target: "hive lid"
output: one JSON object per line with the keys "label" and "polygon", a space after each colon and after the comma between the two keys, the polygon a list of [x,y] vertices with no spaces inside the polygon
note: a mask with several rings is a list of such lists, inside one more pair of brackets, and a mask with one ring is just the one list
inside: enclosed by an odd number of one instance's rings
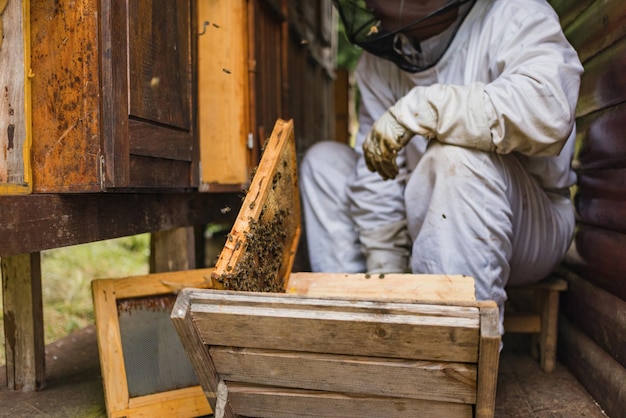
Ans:
{"label": "hive lid", "polygon": [[300,205],[297,180],[297,165],[294,140],[293,120],[286,121],[278,119],[271,135],[266,144],[262,156],[235,222],[218,259],[212,277],[213,286],[220,289],[248,291],[284,292],[284,284],[291,271],[300,235]]}

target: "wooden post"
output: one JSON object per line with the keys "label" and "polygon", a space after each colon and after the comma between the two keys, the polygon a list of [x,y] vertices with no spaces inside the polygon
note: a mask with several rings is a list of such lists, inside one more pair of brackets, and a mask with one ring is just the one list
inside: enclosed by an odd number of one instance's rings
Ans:
{"label": "wooden post", "polygon": [[30,57],[29,0],[0,0],[0,85],[2,89],[0,100],[0,194],[20,194],[29,193],[31,188],[30,171],[30,145],[31,141],[30,118],[30,79],[33,75],[29,72],[30,68]]}
{"label": "wooden post", "polygon": [[6,346],[6,359],[7,385],[10,390],[20,390],[26,392],[42,389],[45,385],[45,353],[43,329],[43,315],[40,252],[2,258],[1,262],[3,295],[4,327]]}
{"label": "wooden post", "polygon": [[150,272],[153,273],[187,270],[196,268],[195,239],[194,227],[182,227],[164,231],[154,232],[151,237]]}

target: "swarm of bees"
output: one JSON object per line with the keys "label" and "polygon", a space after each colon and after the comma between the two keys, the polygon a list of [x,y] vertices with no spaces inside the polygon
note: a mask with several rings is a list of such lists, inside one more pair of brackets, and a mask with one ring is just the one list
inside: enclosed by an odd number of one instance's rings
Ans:
{"label": "swarm of bees", "polygon": [[[272,292],[277,293],[284,292],[284,278],[280,277],[279,272],[283,262],[284,248],[287,236],[284,226],[285,221],[289,215],[288,210],[278,209],[270,220],[264,220],[265,207],[259,221],[249,219],[249,230],[246,234],[245,241],[238,241],[234,247],[244,245],[244,255],[234,267],[217,278],[218,283],[226,290],[265,292]],[[230,235],[228,239],[233,239]]]}

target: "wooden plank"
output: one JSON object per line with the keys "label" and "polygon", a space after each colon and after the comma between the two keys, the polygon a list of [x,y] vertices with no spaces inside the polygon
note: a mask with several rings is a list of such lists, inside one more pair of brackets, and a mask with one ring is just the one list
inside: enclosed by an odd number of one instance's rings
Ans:
{"label": "wooden plank", "polygon": [[559,15],[561,21],[562,27],[568,27],[580,14],[595,0],[550,0],[551,5]]}
{"label": "wooden plank", "polygon": [[127,408],[129,397],[126,373],[123,361],[116,361],[110,354],[123,353],[117,310],[115,286],[112,280],[93,280],[92,289],[94,301],[94,314],[98,322],[97,326],[98,348],[101,370],[103,378],[103,387],[107,411],[119,411]]}
{"label": "wooden plank", "polygon": [[616,200],[626,201],[626,168],[611,168],[607,169],[599,169],[579,171],[577,184],[579,192],[588,196],[601,197]]}
{"label": "wooden plank", "polygon": [[590,225],[603,229],[622,233],[626,233],[626,201],[614,200],[607,198],[595,198],[579,191],[575,195],[575,204],[578,222]]}
{"label": "wooden plank", "polygon": [[163,231],[159,231],[151,234],[150,249],[150,273],[166,272],[195,269],[195,233],[193,227],[184,227]]}
{"label": "wooden plank", "polygon": [[210,347],[210,353],[220,377],[225,380],[263,385],[357,394],[408,398],[472,404],[476,403],[476,366],[463,363],[446,363],[366,357],[342,356],[312,353],[245,349],[221,347]]}
{"label": "wooden plank", "polygon": [[153,125],[145,122],[130,119],[129,124],[129,128],[132,133],[130,145],[130,153],[134,155],[140,155],[150,157],[180,160],[185,161],[193,161],[195,156],[193,136],[192,138],[187,131],[166,130],[162,127]]}
{"label": "wooden plank", "polygon": [[621,168],[626,168],[626,139],[623,134],[626,130],[626,102],[601,112],[595,113],[577,120],[577,141],[579,145],[576,152],[575,161],[576,169]]}
{"label": "wooden plank", "polygon": [[248,51],[246,2],[242,0],[197,1],[197,18],[198,30],[201,34],[198,38],[198,66],[199,70],[198,91],[198,110],[201,162],[201,188],[210,190],[213,184],[245,184],[249,182],[248,135],[251,131],[250,116],[248,105],[249,95],[247,49]]}
{"label": "wooden plank", "polygon": [[117,279],[112,281],[116,298],[121,299],[140,297],[148,294],[157,295],[173,293],[177,293],[185,288],[206,288],[210,283],[209,277],[214,268],[208,268],[204,269],[188,270],[173,272],[165,272]]}
{"label": "wooden plank", "polygon": [[569,271],[562,269],[570,284],[568,292],[563,295],[562,311],[570,321],[574,324],[617,361],[626,369],[626,301],[625,301],[594,285],[585,279]]}
{"label": "wooden plank", "polygon": [[300,199],[297,184],[297,171],[295,150],[293,121],[284,121],[279,119],[275,126],[239,213],[217,262],[212,276],[215,280],[215,287],[233,290],[273,292],[284,292],[284,283],[291,271],[300,235]]}
{"label": "wooden plank", "polygon": [[[181,191],[190,190],[193,186],[193,180],[189,174],[189,162],[171,159],[153,158],[137,155],[130,155],[130,177],[132,180],[132,187],[137,188],[158,190]],[[122,186],[118,185],[116,190],[123,191],[132,191],[132,189],[126,189]]]}
{"label": "wooden plank", "polygon": [[41,289],[41,276],[40,253],[18,255],[11,257],[3,257],[0,261],[1,266],[3,297],[3,315],[5,339],[7,385],[10,390],[19,390],[25,392],[29,392],[41,389],[45,386],[45,363],[42,296]]}
{"label": "wooden plank", "polygon": [[581,117],[596,111],[610,107],[626,101],[626,37],[625,37],[588,61],[585,65],[585,74],[581,82],[578,104],[576,111],[576,116]]}
{"label": "wooden plank", "polygon": [[293,297],[280,294],[269,296],[246,293],[203,290],[193,292],[191,310],[197,331],[206,345],[213,345],[315,352],[424,360],[464,362],[476,362],[478,342],[478,312],[476,308],[466,307],[356,301],[348,301]]}
{"label": "wooden plank", "polygon": [[169,418],[183,418],[207,416],[212,412],[202,389],[199,385],[192,387],[169,391],[165,394],[153,394],[129,399],[128,409],[117,411],[113,414],[110,414],[111,418],[116,417],[131,417],[136,416],[147,417],[166,416]]}
{"label": "wooden plank", "polygon": [[[189,296],[191,293],[191,289],[187,289],[180,293],[172,310],[171,318],[182,344],[197,375],[200,384],[212,410],[218,412],[216,408],[217,400],[217,390],[220,380],[208,350],[196,329],[191,314],[190,308],[191,302]],[[224,418],[229,418],[234,417],[230,404],[226,404],[224,408],[220,408],[220,412]]]}
{"label": "wooden plank", "polygon": [[478,364],[477,397],[475,412],[475,418],[493,418],[495,409],[496,392],[501,341],[499,310],[495,302],[491,301],[481,302],[480,311],[480,339]]}
{"label": "wooden plank", "polygon": [[0,98],[0,169],[0,194],[18,194],[29,193],[32,187],[30,168],[30,149],[31,145],[30,80],[27,76],[30,69],[30,22],[29,15],[30,1],[2,1],[0,5],[0,69],[0,84],[2,91]]}
{"label": "wooden plank", "polygon": [[445,417],[449,418],[472,417],[472,405],[399,398],[351,396],[344,394],[316,392],[267,387],[258,387],[231,383],[228,387],[228,402],[236,413],[242,416],[288,418],[309,417],[313,416],[320,417],[352,418],[375,417],[406,417],[411,416],[423,418],[435,418]]}
{"label": "wooden plank", "polygon": [[626,370],[601,348],[594,343],[566,319],[561,316],[560,321],[560,337],[559,354],[561,359],[570,370],[599,404],[609,417],[621,417],[626,416],[626,374]]}
{"label": "wooden plank", "polygon": [[[105,18],[108,7],[99,8],[96,1],[83,1],[78,7],[71,1],[41,0],[31,2],[31,31],[32,35],[31,50],[33,75],[32,83],[33,135],[32,149],[33,189],[37,191],[69,191],[73,189],[83,191],[101,191],[99,171],[102,153],[100,135],[103,128],[101,117],[110,120],[110,114],[101,115],[99,110],[101,98],[114,100],[120,97],[111,95],[105,83],[101,89],[100,80],[101,74],[106,80],[108,72],[99,70],[100,52],[99,47],[101,43],[109,55],[117,53],[122,48],[118,44],[106,50],[106,40],[98,37],[98,19],[103,12]],[[126,100],[119,100],[116,106],[111,107],[111,111],[120,111]],[[126,68],[123,62],[117,62],[116,68],[124,72]],[[121,25],[124,20],[113,19]],[[113,178],[112,173],[107,173],[107,178]],[[126,120],[129,114],[123,113]]]}
{"label": "wooden plank", "polygon": [[286,286],[287,293],[317,297],[333,296],[337,297],[349,295],[365,299],[407,301],[470,301],[475,300],[475,294],[474,279],[468,276],[458,275],[392,274],[373,274],[313,273],[292,273]]}
{"label": "wooden plank", "polygon": [[626,283],[623,279],[623,273],[626,269],[626,235],[585,225],[579,224],[575,235],[574,244],[567,253],[564,262],[565,266],[587,278],[591,282],[626,301]]}
{"label": "wooden plank", "polygon": [[623,0],[607,0],[599,2],[593,2],[578,16],[574,22],[566,28],[565,34],[578,53],[580,59],[583,63],[620,39],[626,37],[626,10],[623,6]]}
{"label": "wooden plank", "polygon": [[200,193],[137,193],[135,194],[93,194],[0,196],[0,205],[3,209],[3,215],[0,219],[0,257],[32,252],[148,232],[169,229],[180,226],[202,225],[212,222],[233,222],[236,210],[241,204],[241,198],[235,193],[214,194]]}
{"label": "wooden plank", "polygon": [[[128,2],[128,35],[129,113],[131,117],[182,130],[188,133],[192,131],[193,122],[191,97],[192,83],[190,36],[191,8],[192,1],[180,1],[176,2]],[[151,140],[167,139],[153,136]],[[192,140],[192,136],[187,137]]]}

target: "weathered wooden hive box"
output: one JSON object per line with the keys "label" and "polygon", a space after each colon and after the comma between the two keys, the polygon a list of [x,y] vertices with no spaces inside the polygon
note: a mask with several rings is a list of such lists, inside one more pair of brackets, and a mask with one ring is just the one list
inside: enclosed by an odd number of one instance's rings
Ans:
{"label": "weathered wooden hive box", "polygon": [[377,416],[465,417],[493,415],[500,340],[497,306],[492,302],[476,302],[474,295],[474,279],[463,276],[395,274],[391,275],[290,273],[300,231],[300,213],[292,122],[279,120],[265,147],[264,153],[237,218],[211,277],[213,289],[185,289],[178,295],[171,317],[215,416],[293,417],[304,416],[354,417]]}

